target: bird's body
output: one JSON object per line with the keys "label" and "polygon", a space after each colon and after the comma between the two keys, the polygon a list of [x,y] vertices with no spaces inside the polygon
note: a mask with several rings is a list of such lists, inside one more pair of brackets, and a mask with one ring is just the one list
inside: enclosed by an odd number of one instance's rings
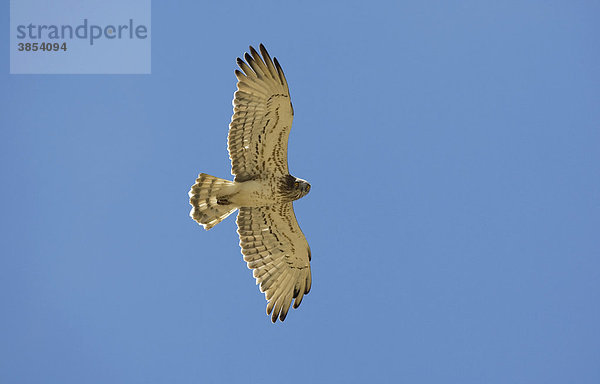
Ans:
{"label": "bird's body", "polygon": [[254,48],[250,47],[251,54],[245,54],[246,62],[238,58],[237,62],[243,72],[236,71],[238,89],[234,96],[234,111],[228,137],[228,147],[235,180],[231,181],[201,173],[189,192],[191,208],[190,216],[208,230],[239,208],[237,221],[240,244],[244,258],[265,295],[268,302],[267,313],[272,315],[273,323],[278,318],[283,321],[293,300],[295,308],[299,306],[303,296],[309,292],[311,287],[310,248],[297,222],[291,203],[310,192],[310,183],[289,174],[287,160],[287,142],[293,118],[293,112],[287,82],[277,59],[272,60],[262,44],[260,48],[262,58]]}
{"label": "bird's body", "polygon": [[305,195],[309,191],[295,188],[294,184],[297,180],[301,182],[304,181],[291,176],[251,180],[240,182],[234,182],[230,189],[224,191],[226,198],[230,203],[239,207],[260,207],[280,203],[287,203],[296,200]]}

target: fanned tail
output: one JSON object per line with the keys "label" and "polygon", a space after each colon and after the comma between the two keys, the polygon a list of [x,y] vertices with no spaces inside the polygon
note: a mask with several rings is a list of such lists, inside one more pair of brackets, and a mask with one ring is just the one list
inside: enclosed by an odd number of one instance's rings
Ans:
{"label": "fanned tail", "polygon": [[235,183],[231,181],[212,176],[207,174],[201,173],[196,180],[196,183],[190,188],[189,194],[191,207],[190,216],[207,230],[213,227],[239,208],[228,201],[228,196],[235,193]]}

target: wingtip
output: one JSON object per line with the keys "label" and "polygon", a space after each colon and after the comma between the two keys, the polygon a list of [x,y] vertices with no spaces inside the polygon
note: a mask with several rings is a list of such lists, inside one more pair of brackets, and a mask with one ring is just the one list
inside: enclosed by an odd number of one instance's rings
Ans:
{"label": "wingtip", "polygon": [[282,311],[279,317],[279,319],[282,323],[286,318],[287,314],[287,311]]}
{"label": "wingtip", "polygon": [[287,81],[286,81],[284,72],[281,66],[276,57],[273,57],[273,61],[276,69],[279,75],[281,83],[287,86]]}
{"label": "wingtip", "polygon": [[[276,323],[278,317],[278,313],[277,312],[273,310],[272,312],[270,311],[268,311],[268,313],[271,317],[271,321],[272,323]],[[273,309],[271,306],[271,310]]]}
{"label": "wingtip", "polygon": [[258,53],[256,49],[251,45],[249,47],[250,52],[252,56],[256,56]]}
{"label": "wingtip", "polygon": [[302,301],[303,297],[303,295],[298,295],[295,299],[293,304],[292,305],[294,309],[297,309],[300,305]]}
{"label": "wingtip", "polygon": [[262,43],[259,45],[259,49],[262,55],[265,59],[270,58],[270,56],[267,50],[263,44]]}

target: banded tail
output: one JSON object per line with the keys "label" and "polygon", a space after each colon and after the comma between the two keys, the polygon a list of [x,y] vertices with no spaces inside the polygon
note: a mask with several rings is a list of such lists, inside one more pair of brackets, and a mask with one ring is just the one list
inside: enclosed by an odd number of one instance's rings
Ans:
{"label": "banded tail", "polygon": [[235,183],[231,181],[215,177],[201,172],[188,193],[192,207],[190,212],[190,216],[207,230],[213,227],[235,211],[238,207],[230,203],[227,198],[235,192]]}

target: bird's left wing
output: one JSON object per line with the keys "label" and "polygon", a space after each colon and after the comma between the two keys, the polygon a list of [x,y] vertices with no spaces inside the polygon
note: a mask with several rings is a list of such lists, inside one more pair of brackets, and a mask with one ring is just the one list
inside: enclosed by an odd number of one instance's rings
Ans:
{"label": "bird's left wing", "polygon": [[237,219],[240,244],[244,258],[249,268],[253,270],[253,275],[267,299],[267,312],[275,323],[278,317],[283,322],[294,298],[293,308],[297,308],[300,304],[304,295],[310,291],[312,280],[310,266],[310,248],[297,222],[293,209],[293,202],[264,207],[241,207]]}
{"label": "bird's left wing", "polygon": [[265,174],[284,176],[288,174],[287,153],[288,140],[293,118],[293,111],[290,99],[288,85],[281,67],[276,59],[272,60],[262,43],[260,49],[262,56],[251,46],[250,54],[246,53],[243,60],[238,58],[237,63],[242,71],[236,70],[235,74],[238,80],[233,102],[234,109],[228,137],[228,148],[232,166],[232,173],[237,181],[246,181]]}

